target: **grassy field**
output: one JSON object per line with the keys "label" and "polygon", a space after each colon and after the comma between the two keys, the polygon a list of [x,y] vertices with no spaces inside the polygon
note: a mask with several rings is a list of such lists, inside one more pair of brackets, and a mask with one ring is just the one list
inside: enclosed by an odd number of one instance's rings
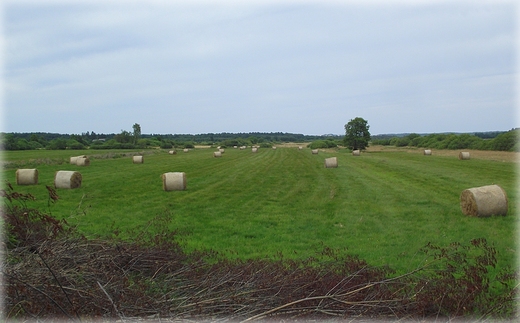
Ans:
{"label": "grassy field", "polygon": [[[392,149],[371,149],[357,158],[345,150],[331,150],[312,155],[309,149],[288,148],[261,149],[257,152],[228,148],[221,158],[213,158],[213,149],[194,149],[189,152],[170,155],[165,151],[145,151],[144,164],[133,164],[128,151],[38,151],[4,152],[2,177],[14,184],[16,168],[37,168],[39,172],[39,186],[14,186],[17,191],[30,193],[38,198],[31,205],[47,210],[59,218],[66,218],[88,236],[110,236],[117,227],[121,237],[131,238],[131,231],[146,228],[148,222],[158,216],[171,218],[171,229],[178,229],[188,250],[211,248],[233,257],[247,258],[273,256],[280,252],[287,258],[302,258],[310,256],[325,246],[340,249],[347,253],[356,254],[373,265],[389,265],[400,272],[411,270],[424,259],[418,250],[429,242],[443,246],[456,242],[467,243],[474,238],[485,238],[498,249],[500,266],[515,265],[516,247],[517,208],[516,161],[510,158],[474,158],[464,161],[458,160],[455,150],[424,157],[418,150]],[[460,209],[459,195],[463,189],[492,184],[499,184],[509,195],[509,211],[507,216],[476,218],[463,215]],[[83,176],[82,188],[72,190],[58,189],[60,200],[49,208],[45,185],[52,185],[56,170],[78,170]],[[187,173],[187,190],[174,192],[162,191],[161,173],[178,171]],[[91,159],[91,166],[83,167],[68,164],[69,157],[86,153]],[[324,169],[324,158],[338,156],[339,168]]]}

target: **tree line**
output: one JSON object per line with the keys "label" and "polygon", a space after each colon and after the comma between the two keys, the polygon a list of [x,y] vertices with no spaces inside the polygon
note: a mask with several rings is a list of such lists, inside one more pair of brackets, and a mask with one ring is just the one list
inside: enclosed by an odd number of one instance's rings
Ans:
{"label": "tree line", "polygon": [[123,130],[119,133],[104,134],[87,131],[81,134],[65,134],[37,132],[33,133],[0,133],[0,150],[28,150],[43,149],[58,150],[71,149],[75,150],[88,149],[132,149],[137,148],[141,149],[159,147],[164,149],[179,148],[192,148],[196,145],[211,145],[228,146],[256,145],[269,147],[275,143],[292,142],[310,142],[314,140],[341,140],[343,136],[335,135],[308,135],[280,132],[218,133],[192,134],[142,134],[140,126],[136,123],[132,132]]}
{"label": "tree line", "polygon": [[510,131],[502,132],[477,133],[473,134],[466,133],[460,134],[449,133],[420,135],[416,133],[412,133],[404,136],[382,137],[376,137],[372,138],[372,145],[380,145],[402,147],[412,147],[438,149],[466,149],[485,150],[508,151],[520,151],[520,147],[518,143],[519,133],[520,129],[511,129]]}

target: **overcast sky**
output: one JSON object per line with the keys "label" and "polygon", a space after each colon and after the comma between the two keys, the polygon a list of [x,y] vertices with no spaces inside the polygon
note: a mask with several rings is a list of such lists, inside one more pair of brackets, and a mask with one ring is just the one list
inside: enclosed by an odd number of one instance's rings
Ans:
{"label": "overcast sky", "polygon": [[188,134],[234,132],[284,132],[308,134],[344,134],[344,125],[356,116],[368,120],[371,134],[406,133],[505,131],[520,125],[517,113],[516,78],[518,7],[515,1],[372,1],[367,5],[360,1],[34,1],[8,0],[3,3],[3,132],[117,133],[123,130],[132,131],[132,124],[139,123],[144,134]]}

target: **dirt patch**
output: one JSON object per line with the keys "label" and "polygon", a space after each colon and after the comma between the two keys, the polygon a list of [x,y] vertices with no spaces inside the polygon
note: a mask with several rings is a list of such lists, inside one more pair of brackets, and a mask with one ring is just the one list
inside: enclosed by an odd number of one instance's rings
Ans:
{"label": "dirt patch", "polygon": [[[437,149],[439,150],[432,149],[432,156],[450,156],[456,158],[458,158],[459,153],[462,151],[469,152],[471,159],[479,159],[492,160],[506,162],[520,162],[520,152],[496,151],[475,150],[467,149],[452,150],[444,149]],[[386,151],[403,152],[419,154],[423,154],[424,150],[423,148],[409,147],[405,147],[383,146],[378,145],[374,146],[367,147],[367,152],[377,152]]]}

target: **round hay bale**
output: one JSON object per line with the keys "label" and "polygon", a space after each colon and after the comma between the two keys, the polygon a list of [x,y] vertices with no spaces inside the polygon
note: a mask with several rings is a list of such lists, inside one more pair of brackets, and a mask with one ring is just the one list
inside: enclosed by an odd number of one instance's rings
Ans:
{"label": "round hay bale", "polygon": [[240,149],[240,150],[244,150],[246,147],[245,146],[241,146]]}
{"label": "round hay bale", "polygon": [[432,151],[428,149],[426,150],[424,150],[423,154],[426,155],[432,155]]}
{"label": "round hay bale", "polygon": [[189,153],[189,149],[185,148],[184,150],[183,148],[183,152],[187,153],[188,151]]}
{"label": "round hay bale", "polygon": [[225,149],[221,148],[219,150],[220,153],[224,153],[225,151]]}
{"label": "round hay bale", "polygon": [[258,150],[258,148],[254,147],[252,149],[253,154],[254,152],[255,154]]}
{"label": "round hay bale", "polygon": [[338,166],[337,157],[330,157],[325,159],[325,168],[337,168]]}
{"label": "round hay bale", "polygon": [[469,160],[470,158],[470,153],[468,152],[460,152],[459,155],[458,159],[459,158],[461,160]]}
{"label": "round hay bale", "polygon": [[275,150],[278,148],[275,146],[273,146],[272,149]]}
{"label": "round hay bale", "polygon": [[213,156],[216,157],[221,157],[222,155],[223,154],[219,151],[217,151],[213,153]]}
{"label": "round hay bale", "polygon": [[355,156],[360,156],[360,150],[354,150],[353,152],[352,150],[352,155]]}
{"label": "round hay bale", "polygon": [[81,187],[82,180],[82,176],[79,172],[73,171],[57,171],[55,174],[54,184],[55,188],[57,188],[72,189]]}
{"label": "round hay bale", "polygon": [[173,155],[177,153],[176,152],[175,150],[171,150],[170,149],[169,154]]}
{"label": "round hay bale", "polygon": [[298,146],[298,150],[302,150],[304,148],[302,146]]}
{"label": "round hay bale", "polygon": [[77,159],[80,158],[87,158],[87,156],[85,155],[79,155],[81,156],[76,156],[70,157],[70,164],[75,165],[77,165]]}
{"label": "round hay bale", "polygon": [[144,157],[139,155],[137,156],[133,156],[132,159],[134,164],[140,164],[144,163]]}
{"label": "round hay bale", "polygon": [[237,149],[239,147],[237,146],[233,146],[234,149]]}
{"label": "round hay bale", "polygon": [[494,215],[506,215],[508,210],[508,201],[506,192],[498,185],[490,185],[479,187],[463,190],[460,197],[460,204],[463,214],[472,216],[483,217]]}
{"label": "round hay bale", "polygon": [[164,191],[178,191],[185,190],[186,188],[186,176],[184,172],[170,172],[162,174],[163,188]]}
{"label": "round hay bale", "polygon": [[38,170],[36,169],[18,169],[16,172],[16,181],[17,185],[34,185],[38,184]]}
{"label": "round hay bale", "polygon": [[76,160],[76,165],[79,166],[88,166],[90,165],[90,161],[89,158],[85,157],[78,156]]}
{"label": "round hay bale", "polygon": [[318,149],[314,149],[310,152],[312,152],[312,154],[318,154]]}

